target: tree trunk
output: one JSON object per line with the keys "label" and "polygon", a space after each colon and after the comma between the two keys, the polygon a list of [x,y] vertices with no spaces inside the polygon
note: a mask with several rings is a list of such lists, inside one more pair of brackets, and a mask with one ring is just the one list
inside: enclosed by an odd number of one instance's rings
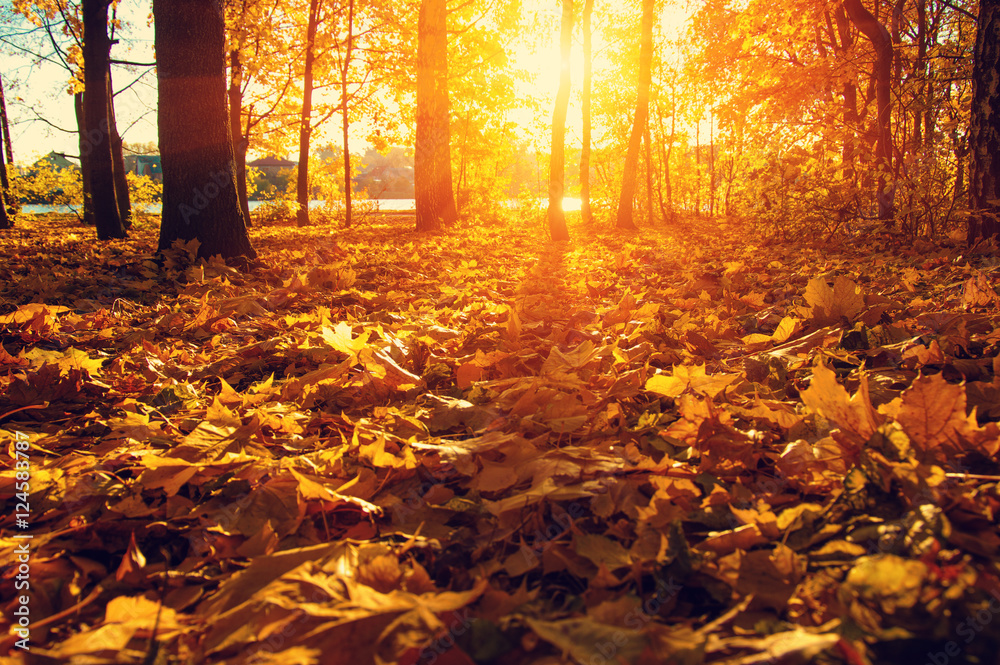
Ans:
{"label": "tree trunk", "polygon": [[877,110],[876,168],[878,172],[876,192],[879,218],[888,226],[892,226],[894,212],[893,207],[894,185],[887,188],[887,179],[893,175],[892,157],[893,153],[891,125],[891,80],[893,60],[893,48],[891,39],[887,30],[864,6],[860,0],[844,0],[843,5],[848,16],[858,29],[874,46],[876,57],[873,73],[875,81]]}
{"label": "tree trunk", "polygon": [[351,173],[351,160],[349,148],[349,128],[350,124],[348,110],[348,77],[353,50],[354,0],[349,0],[348,13],[348,28],[345,54],[341,69],[342,122],[343,144],[345,203],[345,225],[349,228],[352,224],[352,189],[353,185]]}
{"label": "tree trunk", "polygon": [[318,0],[310,0],[307,30],[303,83],[303,99],[301,107],[300,124],[299,158],[297,170],[297,223],[300,228],[309,225],[309,204],[311,197],[311,189],[309,185],[309,159],[311,132],[312,95],[314,86],[313,69],[315,54],[315,42],[318,20],[319,5]]}
{"label": "tree trunk", "polygon": [[969,177],[970,203],[973,213],[970,217],[967,236],[970,244],[979,239],[997,237],[1000,233],[1000,0],[980,0],[973,68],[973,93],[971,111],[969,146],[971,154],[971,165]]}
{"label": "tree trunk", "polygon": [[126,237],[116,195],[109,113],[108,77],[111,44],[108,34],[108,12],[109,4],[107,0],[82,0],[82,8],[84,39],[82,51],[84,60],[84,117],[86,142],[84,150],[89,152],[90,162],[91,189],[98,239],[107,240]]}
{"label": "tree trunk", "polygon": [[710,186],[709,195],[709,217],[715,216],[716,186],[714,148],[714,110],[710,110],[710,131],[709,154],[709,182]]}
{"label": "tree trunk", "polygon": [[[859,122],[857,107],[857,88],[855,80],[847,79],[842,85],[844,122],[846,130],[842,150],[842,165],[844,181],[853,182],[855,175],[854,159],[855,155],[855,143]],[[845,60],[854,42],[854,37],[850,28],[850,21],[842,4],[837,6],[835,14],[837,30],[840,40],[840,44],[837,50]]]}
{"label": "tree trunk", "polygon": [[6,144],[2,131],[0,133],[0,229],[10,229],[13,225],[13,221],[12,214],[8,212],[7,203],[8,198],[11,194],[9,184],[5,156],[2,149]]}
{"label": "tree trunk", "polygon": [[636,229],[633,217],[633,207],[639,152],[648,117],[649,97],[653,46],[652,39],[654,0],[642,0],[642,17],[636,109],[624,167],[623,182],[618,206],[616,226],[621,229]]}
{"label": "tree trunk", "polygon": [[78,142],[80,154],[83,201],[82,224],[95,227],[96,223],[93,204],[93,197],[91,187],[91,150],[88,143],[84,117],[84,92],[79,92],[74,94],[74,105],[78,129]]}
{"label": "tree trunk", "polygon": [[644,135],[644,160],[646,172],[646,204],[649,223],[654,223],[654,174],[652,157],[651,136],[651,123],[647,120]]}
{"label": "tree trunk", "polygon": [[582,145],[580,169],[581,214],[583,223],[588,225],[593,222],[590,198],[590,166],[592,145],[591,99],[592,77],[592,40],[591,19],[593,4],[593,0],[585,0],[582,16],[584,70],[582,88]]}
{"label": "tree trunk", "polygon": [[418,20],[416,127],[414,165],[416,224],[416,231],[436,231],[443,225],[451,225],[457,221],[457,212],[453,189],[451,169],[449,117],[449,104],[447,82],[447,59],[446,0],[422,0]]}
{"label": "tree trunk", "polygon": [[175,240],[200,240],[198,255],[206,258],[212,256],[256,258],[256,253],[250,243],[239,205],[236,189],[234,156],[227,107],[225,41],[223,8],[220,0],[153,0],[158,84],[158,126],[163,178],[163,207],[159,244],[161,250],[169,248]]}
{"label": "tree trunk", "polygon": [[4,90],[3,87],[2,78],[0,78],[0,142],[3,146],[0,157],[0,184],[5,194],[5,203],[8,213],[6,222],[13,224],[13,217],[20,211],[20,202],[11,189],[7,166],[13,167],[14,164]]}
{"label": "tree trunk", "polygon": [[557,241],[569,240],[569,236],[563,208],[563,201],[565,186],[565,128],[570,92],[570,52],[572,39],[573,17],[573,0],[562,0],[562,12],[560,42],[561,61],[560,80],[553,113],[552,142],[550,158],[549,200],[547,213],[551,238]]}
{"label": "tree trunk", "polygon": [[6,202],[7,197],[4,188],[0,187],[0,229],[9,229],[13,227],[13,222],[11,217],[8,213]]}
{"label": "tree trunk", "polygon": [[111,140],[112,160],[115,184],[116,201],[123,227],[128,230],[132,224],[132,215],[129,189],[125,169],[123,155],[123,141],[118,131],[114,109],[113,83],[109,65],[108,76],[108,107],[109,131]]}
{"label": "tree trunk", "polygon": [[4,152],[8,164],[13,165],[14,163],[8,117],[7,112],[5,95],[2,80],[0,76],[0,132],[2,132],[2,138],[4,145]]}
{"label": "tree trunk", "polygon": [[240,47],[230,49],[230,85],[228,91],[230,131],[233,143],[236,174],[237,191],[241,212],[244,219],[244,224],[249,228],[252,224],[249,208],[246,163],[246,158],[248,147],[248,141],[242,131],[242,94],[243,70],[240,58]]}

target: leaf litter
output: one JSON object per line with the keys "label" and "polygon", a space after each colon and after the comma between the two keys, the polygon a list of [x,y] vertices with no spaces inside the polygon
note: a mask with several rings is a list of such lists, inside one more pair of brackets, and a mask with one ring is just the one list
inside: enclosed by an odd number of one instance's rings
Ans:
{"label": "leaf litter", "polygon": [[[5,585],[13,586],[20,533],[31,533],[31,656],[41,662],[120,663],[768,663],[991,662],[1000,643],[997,510],[1000,505],[1000,314],[995,289],[998,262],[945,244],[918,253],[886,235],[867,246],[759,246],[738,226],[694,221],[626,236],[576,227],[572,245],[538,242],[539,228],[514,223],[427,237],[388,217],[365,228],[336,232],[278,226],[252,230],[262,263],[246,275],[218,262],[194,262],[194,244],[154,256],[152,231],[96,247],[57,219],[40,219],[0,237],[0,435],[4,448],[2,540]],[[15,527],[15,441],[22,435],[30,444],[29,530]],[[4,652],[20,663],[12,595],[4,595]]]}

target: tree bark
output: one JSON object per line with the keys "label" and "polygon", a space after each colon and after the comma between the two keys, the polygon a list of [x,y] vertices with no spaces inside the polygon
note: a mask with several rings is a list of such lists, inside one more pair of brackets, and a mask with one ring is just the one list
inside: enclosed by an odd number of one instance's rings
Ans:
{"label": "tree bark", "polygon": [[[855,81],[851,79],[845,79],[842,90],[844,122],[846,130],[842,148],[842,165],[844,181],[853,182],[855,177],[855,142],[858,129],[859,119],[857,108],[857,86]],[[840,43],[836,49],[842,58],[846,59],[847,55],[854,43],[854,37],[850,28],[850,21],[842,3],[835,10],[836,25]]]}
{"label": "tree bark", "polygon": [[891,84],[893,60],[893,48],[891,39],[887,30],[864,6],[860,0],[844,0],[843,6],[850,19],[858,29],[874,46],[876,57],[873,73],[875,79],[877,114],[876,167],[878,173],[876,192],[879,218],[888,226],[892,226],[894,212],[893,208],[894,186],[887,187],[887,179],[893,175],[893,151],[891,125]]}
{"label": "tree bark", "polygon": [[311,135],[312,94],[314,85],[313,70],[315,55],[315,44],[318,20],[319,6],[318,0],[310,0],[307,29],[303,84],[303,99],[301,107],[300,120],[299,160],[297,170],[297,224],[301,227],[309,225],[309,204],[311,197],[311,189],[309,185],[309,158]]}
{"label": "tree bark", "polygon": [[620,229],[636,229],[633,218],[633,203],[635,191],[639,153],[646,123],[648,119],[649,93],[651,82],[652,50],[652,33],[654,14],[654,0],[642,0],[642,16],[636,109],[624,167],[622,187],[618,206],[616,226]]}
{"label": "tree bark", "polygon": [[449,104],[447,82],[447,59],[446,0],[422,0],[418,20],[416,128],[414,166],[416,222],[416,231],[436,231],[443,225],[450,225],[458,221],[451,172],[449,114]]}
{"label": "tree bark", "polygon": [[91,151],[89,146],[84,118],[84,92],[77,92],[74,96],[74,106],[78,128],[78,141],[80,156],[82,189],[83,197],[82,224],[95,227],[96,223],[93,204],[93,197],[91,187]]}
{"label": "tree bark", "polygon": [[105,0],[82,0],[84,77],[85,93],[84,97],[85,151],[89,151],[90,163],[91,188],[98,239],[107,240],[126,237],[118,205],[115,183],[109,113],[108,78],[111,45],[107,30],[109,1]]}
{"label": "tree bark", "polygon": [[123,141],[118,131],[114,109],[114,94],[113,83],[109,65],[108,76],[108,107],[109,131],[111,142],[113,172],[114,173],[116,200],[123,227],[128,230],[132,224],[132,215],[128,183],[125,170],[123,154]]}
{"label": "tree bark", "polygon": [[969,178],[970,202],[973,213],[970,217],[967,236],[970,244],[979,239],[997,237],[1000,233],[1000,0],[981,0],[977,25],[973,70],[973,84],[969,144],[971,159]]}
{"label": "tree bark", "polygon": [[8,213],[6,202],[7,196],[4,188],[0,187],[0,229],[9,229],[13,227],[13,222],[11,217]]}
{"label": "tree bark", "polygon": [[226,97],[226,63],[223,7],[220,0],[154,0],[155,44],[157,57],[159,142],[163,175],[163,209],[159,241],[160,250],[168,249],[175,240],[200,240],[198,255],[205,258],[212,256],[256,258],[256,253],[250,243],[236,192],[235,168]]}
{"label": "tree bark", "polygon": [[0,152],[0,186],[4,190],[7,215],[7,223],[13,224],[13,215],[20,211],[20,202],[14,194],[11,189],[7,166],[13,167],[14,162],[10,136],[9,125],[2,79],[0,77],[0,142],[3,146]]}
{"label": "tree bark", "polygon": [[569,237],[563,206],[563,201],[565,186],[565,129],[570,91],[570,56],[573,22],[573,0],[562,0],[562,12],[560,42],[561,61],[560,66],[560,80],[553,113],[552,140],[550,159],[549,199],[547,214],[551,239],[557,241],[568,241]]}
{"label": "tree bark", "polygon": [[249,228],[252,224],[249,208],[246,163],[246,158],[248,147],[248,141],[242,131],[242,94],[243,72],[239,47],[230,49],[230,83],[228,91],[230,130],[233,144],[236,174],[237,191],[241,212],[244,219],[244,224]]}
{"label": "tree bark", "polygon": [[0,132],[2,132],[2,137],[4,145],[4,153],[6,156],[7,164],[13,165],[14,163],[8,117],[7,112],[5,95],[2,80],[0,76]]}
{"label": "tree bark", "polygon": [[2,148],[6,145],[2,131],[0,131],[0,229],[8,229],[13,227],[13,215],[8,211],[7,204],[8,197],[11,195],[9,184],[5,156]]}
{"label": "tree bark", "polygon": [[590,198],[590,168],[592,145],[591,96],[592,80],[592,35],[591,20],[593,4],[593,0],[585,0],[582,16],[584,70],[582,88],[582,145],[580,169],[581,214],[583,223],[588,225],[593,222]]}

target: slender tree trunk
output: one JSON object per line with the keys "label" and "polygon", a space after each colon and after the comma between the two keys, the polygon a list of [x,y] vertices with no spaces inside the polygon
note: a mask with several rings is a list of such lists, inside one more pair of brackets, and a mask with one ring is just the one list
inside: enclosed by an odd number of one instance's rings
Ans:
{"label": "slender tree trunk", "polygon": [[709,217],[714,216],[715,212],[716,191],[716,187],[714,151],[714,110],[710,110],[710,131],[709,154],[710,188],[709,195]]}
{"label": "slender tree trunk", "polygon": [[91,149],[86,137],[87,133],[84,118],[84,92],[77,92],[74,96],[74,106],[78,128],[78,141],[80,156],[83,200],[82,223],[88,226],[95,226],[96,222],[93,204],[93,197],[91,187]]}
{"label": "slender tree trunk", "polygon": [[353,53],[353,33],[355,0],[349,0],[348,17],[348,30],[345,54],[341,69],[342,122],[343,145],[345,204],[345,225],[349,228],[352,224],[352,193],[353,183],[351,169],[351,161],[349,145],[349,129],[350,123],[348,109],[348,76]]}
{"label": "slender tree trunk", "polygon": [[563,207],[563,201],[565,190],[565,129],[571,85],[570,74],[570,54],[572,39],[574,5],[572,0],[562,0],[562,13],[560,37],[560,79],[553,112],[549,183],[549,197],[547,214],[551,239],[557,241],[570,240]]}
{"label": "slender tree trunk", "polygon": [[12,217],[8,213],[6,201],[7,195],[4,188],[0,188],[0,229],[9,229],[13,227]]}
{"label": "slender tree trunk", "polygon": [[423,232],[439,230],[442,226],[450,226],[458,220],[452,179],[450,146],[449,105],[447,82],[447,12],[445,0],[422,0],[418,20],[416,132],[414,162],[416,230]]}
{"label": "slender tree trunk", "polygon": [[873,73],[875,81],[877,112],[876,168],[878,172],[876,194],[880,219],[888,226],[892,226],[894,212],[893,208],[894,184],[887,187],[887,180],[893,176],[893,151],[891,125],[891,85],[894,48],[888,31],[865,7],[860,0],[844,0],[843,5],[849,17],[858,29],[873,45],[876,55]]}
{"label": "slender tree trunk", "polygon": [[8,178],[5,155],[2,149],[6,143],[2,132],[0,132],[0,229],[10,229],[13,225],[13,215],[8,211],[7,200],[11,195]]}
{"label": "slender tree trunk", "polygon": [[654,209],[653,205],[654,187],[653,188],[654,177],[651,142],[651,124],[647,119],[644,135],[644,159],[646,171],[646,204],[648,219],[651,224],[654,220]]}
{"label": "slender tree trunk", "polygon": [[590,198],[590,168],[592,144],[591,98],[592,78],[592,32],[591,23],[593,0],[585,0],[582,15],[583,47],[584,66],[582,89],[582,145],[580,169],[581,214],[583,223],[588,225],[593,222]]}
{"label": "slender tree trunk", "polygon": [[246,162],[248,142],[242,131],[242,97],[243,69],[240,57],[240,47],[230,49],[230,83],[228,91],[230,132],[233,143],[236,172],[237,192],[244,223],[248,228],[252,225],[249,208]]}
{"label": "slender tree trunk", "polygon": [[699,217],[701,216],[700,180],[701,176],[701,159],[700,155],[701,151],[700,136],[700,122],[701,118],[699,116],[696,126],[696,148],[695,152],[696,168],[695,195],[695,215]]}
{"label": "slender tree trunk", "polygon": [[969,143],[971,155],[971,165],[969,178],[970,204],[974,213],[970,215],[967,235],[970,244],[978,239],[1000,236],[1000,0],[980,0],[973,70],[973,91]]}
{"label": "slender tree trunk", "polygon": [[309,204],[312,192],[309,183],[309,156],[312,127],[311,123],[312,105],[312,97],[314,85],[313,69],[315,56],[315,41],[318,21],[319,5],[318,0],[310,0],[307,30],[303,83],[303,99],[301,107],[300,124],[299,160],[297,170],[297,223],[299,227],[309,226]]}
{"label": "slender tree trunk", "polygon": [[[925,115],[925,104],[927,100],[926,91],[928,86],[926,66],[927,42],[926,0],[917,0],[916,6],[917,12],[917,53],[914,65],[914,71],[918,81],[918,88],[914,106],[913,151],[920,151],[924,146],[923,123]],[[931,137],[927,135],[928,143]]]}
{"label": "slender tree trunk", "polygon": [[2,77],[0,77],[0,132],[2,132],[2,138],[4,145],[4,152],[8,164],[13,165],[14,161],[6,103],[5,95],[3,86]]}
{"label": "slender tree trunk", "polygon": [[109,65],[108,76],[108,107],[109,129],[112,153],[112,161],[114,173],[116,200],[122,224],[127,230],[132,224],[132,215],[129,188],[125,170],[123,154],[123,141],[118,131],[114,109],[114,94],[113,83]]}
{"label": "slender tree trunk", "polygon": [[20,203],[16,195],[11,188],[7,166],[13,167],[14,164],[4,90],[2,80],[0,76],[0,143],[4,144],[0,155],[0,185],[5,193],[5,203],[9,212],[8,217],[8,222],[13,223],[13,216],[20,211]]}
{"label": "slender tree trunk", "polygon": [[636,175],[641,138],[645,131],[645,125],[648,119],[649,93],[651,82],[652,50],[652,33],[654,9],[654,0],[642,0],[642,17],[636,109],[624,167],[622,188],[618,205],[616,226],[621,229],[636,229],[633,219],[633,203],[635,191]]}
{"label": "slender tree trunk", "polygon": [[223,6],[220,0],[153,0],[158,86],[158,127],[163,177],[163,208],[159,241],[160,250],[168,249],[176,241],[197,239],[200,243],[198,255],[205,258],[213,256],[255,258],[256,253],[250,243],[237,196],[234,157],[227,105],[226,60]]}
{"label": "slender tree trunk", "polygon": [[108,34],[108,10],[109,4],[107,0],[82,0],[82,8],[84,36],[83,46],[85,95],[84,100],[84,118],[86,129],[86,148],[89,152],[91,160],[91,187],[98,239],[107,240],[126,237],[119,209],[116,193],[109,114],[108,77],[111,44]]}
{"label": "slender tree trunk", "polygon": [[[842,149],[842,169],[844,180],[848,182],[853,182],[855,178],[855,142],[859,124],[859,118],[857,108],[857,91],[856,82],[851,79],[846,79],[843,84],[842,92],[843,96],[843,107],[845,131]],[[850,21],[842,3],[836,7],[835,15],[837,30],[841,43],[837,49],[842,58],[846,58],[854,43],[854,36],[850,27]]]}

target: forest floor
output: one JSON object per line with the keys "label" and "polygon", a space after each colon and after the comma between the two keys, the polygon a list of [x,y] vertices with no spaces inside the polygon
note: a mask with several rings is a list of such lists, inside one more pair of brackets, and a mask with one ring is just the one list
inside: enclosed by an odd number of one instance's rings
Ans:
{"label": "forest floor", "polygon": [[149,221],[126,241],[101,244],[69,219],[31,219],[0,235],[0,472],[3,662],[306,664],[727,663],[996,663],[1000,645],[1000,540],[997,530],[1000,433],[1000,260],[946,240],[938,243],[883,234],[839,238],[836,244],[756,244],[753,229],[706,219],[623,234],[571,225],[572,243],[550,244],[538,223],[458,229],[443,235],[414,234],[407,218],[387,217],[353,230],[264,226],[250,232],[262,259],[250,274],[191,260],[193,246],[154,256],[156,230]]}

